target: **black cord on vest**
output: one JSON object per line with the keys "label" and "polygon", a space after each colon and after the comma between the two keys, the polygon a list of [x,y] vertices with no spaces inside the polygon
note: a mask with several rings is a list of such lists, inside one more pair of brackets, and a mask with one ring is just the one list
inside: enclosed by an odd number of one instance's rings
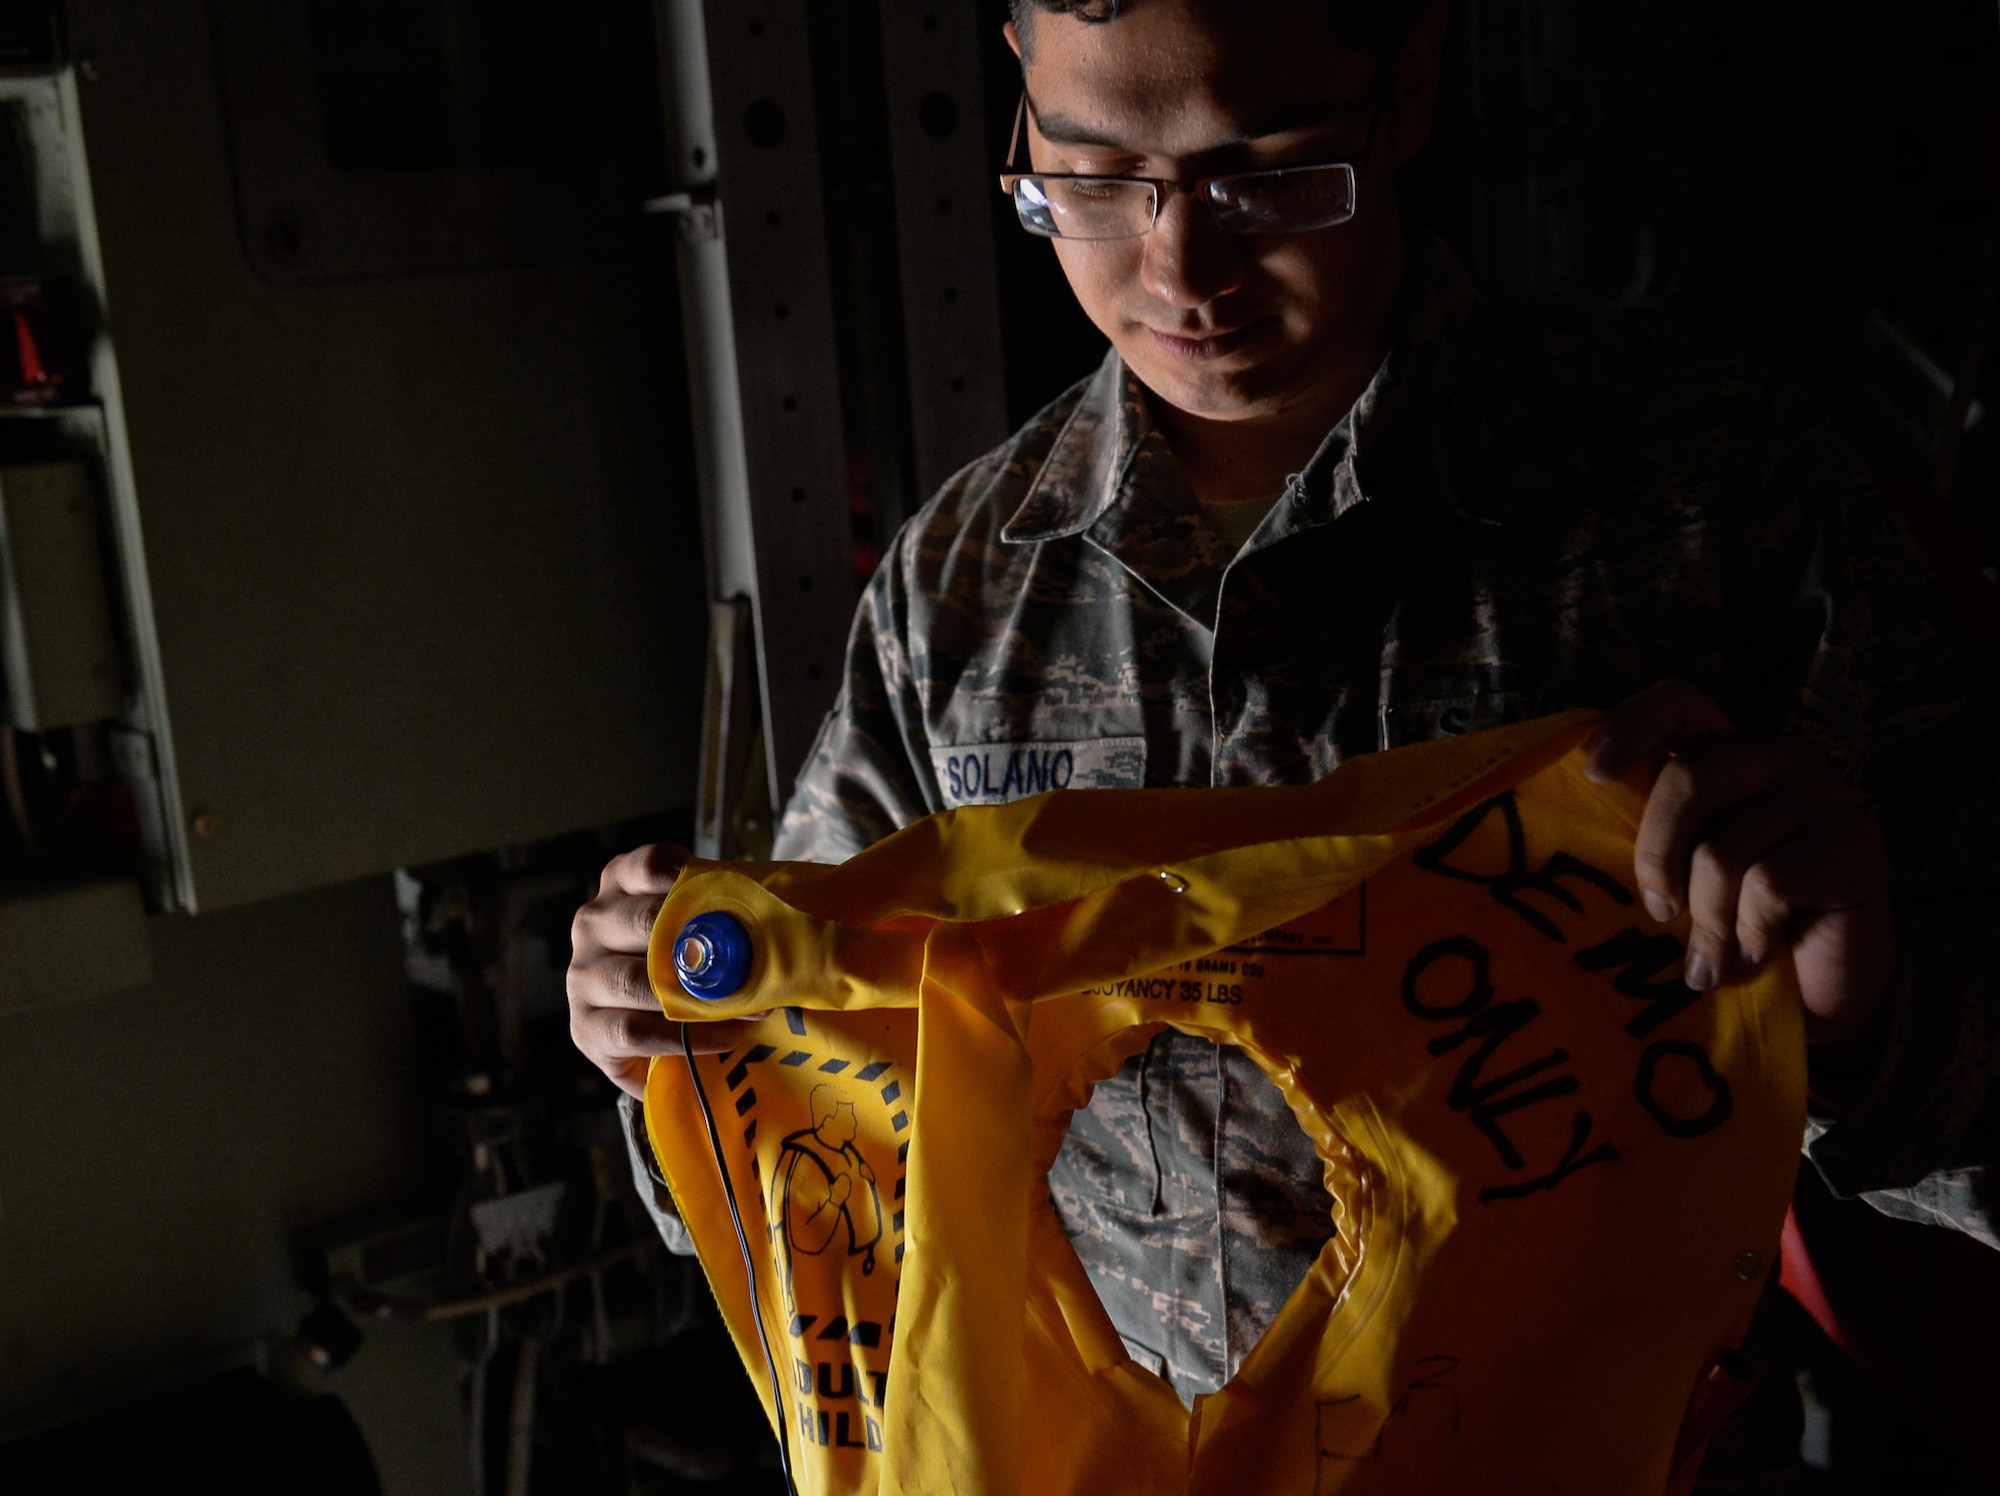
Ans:
{"label": "black cord on vest", "polygon": [[757,1288],[756,1270],[727,1163],[712,1110],[701,1083],[689,1039],[687,1022],[679,1024],[682,1050],[701,1110],[713,1154],[717,1165],[748,1278],[749,1301],[770,1377],[775,1411],[782,1473],[791,1496],[798,1496],[789,1455],[788,1425],[783,1384],[779,1378],[765,1325]]}

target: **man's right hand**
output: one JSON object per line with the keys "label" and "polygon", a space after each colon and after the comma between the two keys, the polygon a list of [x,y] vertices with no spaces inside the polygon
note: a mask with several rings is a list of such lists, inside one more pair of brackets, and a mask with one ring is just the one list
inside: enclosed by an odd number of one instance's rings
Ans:
{"label": "man's right hand", "polygon": [[[656,916],[690,854],[674,845],[651,845],[618,856],[605,867],[597,896],[578,911],[572,925],[572,956],[567,975],[572,1038],[578,1049],[630,1097],[642,1098],[649,1064],[653,1056],[682,1053],[681,1024],[664,1016],[648,979],[646,954]],[[695,1053],[724,1052],[737,1046],[751,1019],[689,1024],[688,1043]]]}

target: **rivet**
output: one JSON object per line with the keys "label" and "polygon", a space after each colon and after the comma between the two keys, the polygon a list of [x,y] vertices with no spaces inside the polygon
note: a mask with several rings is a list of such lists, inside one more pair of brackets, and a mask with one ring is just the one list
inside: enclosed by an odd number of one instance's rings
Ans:
{"label": "rivet", "polygon": [[1734,1271],[1741,1281],[1747,1283],[1755,1281],[1763,1272],[1763,1263],[1761,1257],[1755,1251],[1742,1251],[1735,1257],[1733,1263]]}

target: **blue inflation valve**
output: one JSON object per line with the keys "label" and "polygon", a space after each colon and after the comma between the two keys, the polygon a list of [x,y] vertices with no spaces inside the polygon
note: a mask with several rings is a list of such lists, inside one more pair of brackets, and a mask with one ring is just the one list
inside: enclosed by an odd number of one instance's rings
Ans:
{"label": "blue inflation valve", "polygon": [[710,1002],[725,1000],[737,994],[748,980],[753,958],[751,939],[741,922],[728,913],[712,911],[690,917],[677,936],[673,950],[674,962],[681,983],[691,996]]}

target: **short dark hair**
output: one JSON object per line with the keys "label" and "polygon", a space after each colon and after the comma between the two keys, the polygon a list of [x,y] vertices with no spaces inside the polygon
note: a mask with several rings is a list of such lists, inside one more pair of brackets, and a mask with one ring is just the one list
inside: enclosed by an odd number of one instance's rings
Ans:
{"label": "short dark hair", "polygon": [[[1398,50],[1409,37],[1426,8],[1429,0],[1321,0],[1344,40],[1377,56],[1386,56]],[[1036,13],[1067,15],[1085,23],[1100,24],[1115,20],[1121,11],[1121,0],[1010,0],[1011,19],[1022,35]]]}

